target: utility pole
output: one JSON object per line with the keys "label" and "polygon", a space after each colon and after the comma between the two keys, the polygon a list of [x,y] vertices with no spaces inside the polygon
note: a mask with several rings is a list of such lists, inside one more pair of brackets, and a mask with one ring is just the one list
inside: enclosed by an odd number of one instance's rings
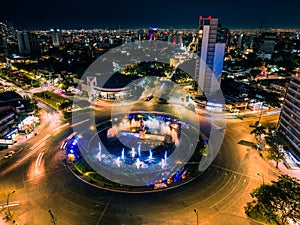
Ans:
{"label": "utility pole", "polygon": [[261,177],[262,177],[262,182],[264,185],[264,175],[259,173],[256,174]]}
{"label": "utility pole", "polygon": [[196,224],[198,225],[199,224],[198,217],[198,213],[197,209],[194,209],[194,211],[196,215]]}
{"label": "utility pole", "polygon": [[52,224],[56,225],[55,217],[54,216],[51,210],[49,209],[48,211],[50,215],[51,219],[51,223],[54,223]]}
{"label": "utility pole", "polygon": [[7,207],[8,217],[10,220],[12,216],[9,208],[9,199],[10,195],[14,194],[15,193],[15,189],[14,191],[8,193],[7,198]]}

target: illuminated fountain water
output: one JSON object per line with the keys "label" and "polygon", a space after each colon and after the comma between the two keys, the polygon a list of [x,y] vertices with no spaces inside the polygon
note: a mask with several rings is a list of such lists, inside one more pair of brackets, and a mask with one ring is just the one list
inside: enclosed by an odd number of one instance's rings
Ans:
{"label": "illuminated fountain water", "polygon": [[123,147],[121,155],[121,159],[124,160],[125,158],[125,154],[124,149]]}
{"label": "illuminated fountain water", "polygon": [[138,157],[135,163],[136,168],[139,169],[142,165],[142,163]]}
{"label": "illuminated fountain water", "polygon": [[136,153],[135,148],[131,148],[133,149],[130,151],[132,159],[133,158],[134,158],[137,152]]}
{"label": "illuminated fountain water", "polygon": [[158,164],[160,165],[162,169],[166,166],[167,163],[166,163],[165,159],[161,159],[161,162]]}
{"label": "illuminated fountain water", "polygon": [[102,155],[101,148],[101,144],[100,141],[98,147],[99,145],[98,149],[99,148],[98,154],[97,152],[96,158],[100,161],[102,161]]}
{"label": "illuminated fountain water", "polygon": [[122,162],[120,158],[121,157],[117,157],[117,158],[114,162],[114,164],[118,165],[117,166],[117,167],[121,167]]}
{"label": "illuminated fountain water", "polygon": [[146,162],[150,163],[154,162],[154,159],[152,155],[152,151],[150,149],[149,151],[149,155],[147,159],[146,158]]}
{"label": "illuminated fountain water", "polygon": [[150,160],[154,159],[152,155],[152,151],[150,149],[149,154],[149,158]]}
{"label": "illuminated fountain water", "polygon": [[141,157],[141,145],[139,143],[138,150],[138,156]]}
{"label": "illuminated fountain water", "polygon": [[149,166],[143,162],[138,158],[137,158],[135,163],[133,164],[135,165],[137,169],[143,168],[147,168]]}
{"label": "illuminated fountain water", "polygon": [[[92,152],[94,160],[92,165],[102,174],[108,177],[115,182],[120,182],[119,178],[124,180],[125,184],[130,178],[134,178],[133,183],[138,179],[142,183],[153,184],[169,177],[175,173],[176,167],[181,167],[178,162],[181,156],[185,154],[185,146],[189,143],[184,134],[180,133],[181,129],[182,123],[169,116],[152,114],[136,114],[132,114],[118,117],[118,120],[113,120],[111,124],[107,123],[112,127],[103,126],[103,129],[99,130],[98,134],[95,138],[91,140],[89,148],[95,150]],[[140,130],[145,131],[145,136],[141,139]],[[176,142],[177,138],[182,144],[177,148]],[[109,175],[117,172],[117,176]],[[98,136],[101,142],[99,143]],[[142,122],[144,120],[144,127]],[[175,125],[179,126],[177,129]]]}

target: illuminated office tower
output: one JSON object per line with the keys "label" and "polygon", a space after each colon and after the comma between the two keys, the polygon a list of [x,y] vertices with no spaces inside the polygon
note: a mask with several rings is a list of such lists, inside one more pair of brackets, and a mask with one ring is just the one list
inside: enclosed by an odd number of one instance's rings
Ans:
{"label": "illuminated office tower", "polygon": [[300,161],[300,74],[295,74],[297,75],[292,75],[287,91],[285,100],[284,105],[282,109],[279,121],[279,129],[286,137],[290,143],[292,147],[291,151],[294,153],[295,157]]}
{"label": "illuminated office tower", "polygon": [[6,49],[6,31],[5,27],[6,29],[5,23],[0,22],[0,52],[4,52],[4,49]]}
{"label": "illuminated office tower", "polygon": [[35,33],[26,31],[18,31],[17,34],[18,43],[19,51],[20,55],[26,55],[39,54],[41,53],[39,44],[37,36]]}
{"label": "illuminated office tower", "polygon": [[148,30],[149,40],[157,40],[158,30],[158,28],[156,27],[150,27]]}
{"label": "illuminated office tower", "polygon": [[142,41],[143,39],[143,30],[140,29],[138,32],[138,41]]}
{"label": "illuminated office tower", "polygon": [[178,43],[181,49],[183,48],[183,34],[184,33],[180,32],[178,34],[178,42],[177,45]]}
{"label": "illuminated office tower", "polygon": [[4,22],[0,22],[0,53],[8,54],[9,48],[8,43],[15,40],[14,36],[14,27],[13,27],[11,22],[6,21]]}
{"label": "illuminated office tower", "polygon": [[57,47],[62,44],[63,40],[63,36],[61,31],[58,29],[51,29],[50,32],[51,30],[52,43],[54,47]]}
{"label": "illuminated office tower", "polygon": [[195,80],[198,84],[199,88],[195,84],[195,89],[197,89],[198,95],[211,95],[219,89],[220,84],[221,80],[224,57],[225,49],[225,44],[221,34],[220,29],[218,25],[218,18],[211,18],[213,17],[203,18],[201,15],[199,19],[198,40],[197,53],[199,57],[197,60],[195,72]]}

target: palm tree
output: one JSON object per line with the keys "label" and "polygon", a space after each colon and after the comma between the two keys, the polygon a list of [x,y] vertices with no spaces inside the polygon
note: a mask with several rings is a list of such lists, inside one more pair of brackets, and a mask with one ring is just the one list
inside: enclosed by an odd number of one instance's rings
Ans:
{"label": "palm tree", "polygon": [[259,122],[260,121],[256,121],[255,124],[256,125],[251,125],[249,126],[255,128],[249,133],[251,134],[255,134],[255,136],[261,136],[262,134],[266,134],[266,127],[262,126]]}
{"label": "palm tree", "polygon": [[258,120],[256,123],[255,121],[255,125],[250,125],[250,127],[254,128],[250,133],[250,134],[254,134],[257,142],[257,146],[259,149],[260,144],[265,142],[264,141],[262,135],[265,135],[266,133],[266,127],[262,126],[259,122]]}

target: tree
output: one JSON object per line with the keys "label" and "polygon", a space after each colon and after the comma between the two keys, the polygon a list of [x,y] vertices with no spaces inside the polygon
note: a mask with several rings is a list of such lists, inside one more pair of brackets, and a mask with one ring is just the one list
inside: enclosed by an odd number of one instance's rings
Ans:
{"label": "tree", "polygon": [[281,160],[284,159],[284,154],[283,145],[282,147],[283,142],[282,140],[283,138],[281,133],[277,132],[277,130],[273,129],[271,129],[271,131],[266,137],[266,143],[271,147],[267,149],[269,154],[268,153],[268,158],[275,161],[276,163],[276,168],[278,168],[278,165]]}
{"label": "tree", "polygon": [[296,224],[300,223],[300,180],[296,178],[285,175],[281,175],[278,177],[278,181],[272,181],[271,184],[264,184],[259,187],[255,189],[251,192],[251,197],[257,199],[253,202],[248,204],[252,205],[251,209],[246,213],[251,216],[251,210],[256,209],[260,213],[260,217],[265,219],[270,222],[276,223],[282,225],[288,224],[288,221],[291,220]]}
{"label": "tree", "polygon": [[255,136],[261,136],[262,134],[266,134],[266,127],[262,126],[259,122],[260,121],[256,121],[255,124],[256,125],[251,125],[249,126],[255,128],[249,133],[251,134],[255,134]]}
{"label": "tree", "polygon": [[287,175],[281,175],[278,180],[277,182],[272,181],[274,188],[275,186],[277,197],[277,204],[274,204],[276,210],[279,211],[279,214],[281,218],[281,224],[286,224],[288,221],[288,219],[292,219],[295,224],[299,224],[300,222],[300,180],[296,178],[291,177]]}
{"label": "tree", "polygon": [[250,134],[254,134],[257,142],[258,147],[259,146],[263,143],[264,143],[264,141],[262,137],[265,133],[266,135],[266,127],[262,126],[259,122],[260,121],[256,121],[255,124],[256,125],[250,125],[250,127],[254,128],[250,133]]}

